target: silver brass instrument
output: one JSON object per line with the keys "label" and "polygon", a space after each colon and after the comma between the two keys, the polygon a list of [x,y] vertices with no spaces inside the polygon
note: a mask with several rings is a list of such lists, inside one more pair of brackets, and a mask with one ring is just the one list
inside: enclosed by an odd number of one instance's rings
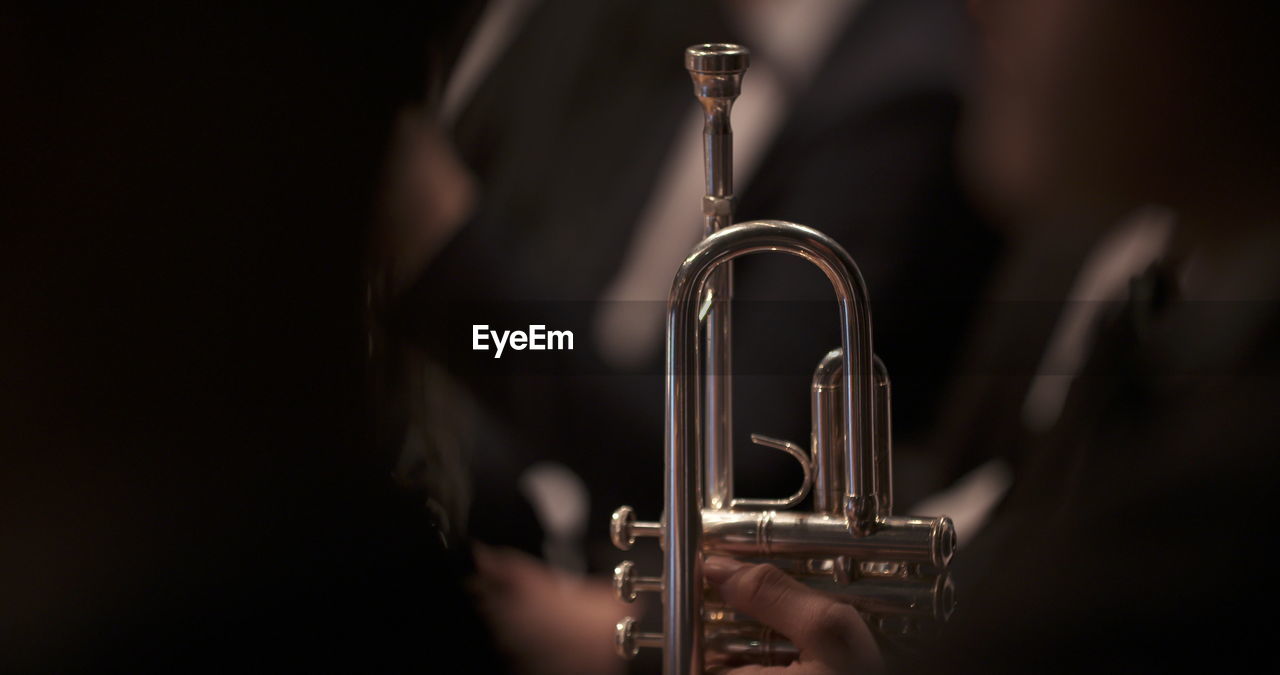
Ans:
{"label": "silver brass instrument", "polygon": [[[714,554],[773,563],[805,583],[854,605],[881,634],[910,634],[947,619],[955,603],[947,568],[955,547],[954,527],[947,517],[924,518],[893,515],[889,378],[873,351],[868,293],[855,262],[838,243],[815,229],[783,221],[753,221],[733,225],[731,109],[750,59],[746,48],[725,44],[705,44],[687,48],[684,61],[705,114],[704,139],[707,194],[703,201],[706,235],[682,264],[674,280],[667,303],[665,423],[665,512],[660,522],[639,522],[631,508],[623,505],[612,515],[611,534],[615,546],[628,551],[639,536],[660,539],[665,568],[661,577],[636,576],[633,564],[625,561],[615,569],[615,586],[622,600],[633,601],[638,592],[660,592],[663,606],[662,633],[640,632],[630,617],[617,625],[617,648],[626,659],[643,647],[661,647],[666,675],[702,673],[710,656],[744,662],[783,664],[797,657],[794,646],[765,627],[722,606],[708,592],[702,574],[703,556]],[[787,452],[799,462],[805,475],[801,489],[787,499],[742,499],[733,494],[730,382],[732,259],[766,250],[800,256],[820,268],[834,287],[840,315],[840,345],[819,362],[811,385],[811,453],[793,443],[752,435],[753,442]],[[787,510],[801,502],[812,489],[813,511]]]}

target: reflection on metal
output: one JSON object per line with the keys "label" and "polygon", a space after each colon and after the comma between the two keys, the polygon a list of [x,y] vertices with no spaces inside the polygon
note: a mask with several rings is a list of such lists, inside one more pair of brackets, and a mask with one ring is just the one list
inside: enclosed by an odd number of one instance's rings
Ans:
{"label": "reflection on metal", "polygon": [[[700,675],[708,664],[741,663],[784,664],[796,658],[796,648],[783,637],[722,605],[708,590],[701,573],[704,555],[715,554],[773,563],[808,585],[860,609],[872,627],[893,636],[916,634],[931,622],[945,621],[954,608],[954,590],[946,570],[955,548],[955,530],[947,517],[926,518],[893,516],[889,378],[885,367],[873,354],[868,293],[856,264],[841,246],[818,230],[782,221],[755,221],[732,225],[732,134],[728,118],[750,58],[746,49],[735,45],[705,44],[686,49],[685,63],[705,113],[706,196],[703,201],[706,237],[692,250],[674,279],[667,305],[664,516],[662,522],[642,522],[627,505],[616,510],[610,530],[614,544],[626,551],[641,537],[657,538],[665,553],[662,577],[639,577],[629,561],[615,570],[615,587],[621,599],[633,602],[638,592],[659,592],[664,603],[662,632],[639,632],[630,617],[617,625],[617,649],[627,659],[644,647],[662,648],[666,675]],[[840,317],[840,347],[829,352],[815,370],[810,391],[812,454],[794,443],[753,435],[753,442],[787,452],[800,463],[805,477],[799,491],[786,499],[744,499],[733,497],[731,417],[731,260],[757,252],[780,252],[801,257],[821,269],[834,288]],[[783,510],[797,506],[812,491],[812,511]]]}

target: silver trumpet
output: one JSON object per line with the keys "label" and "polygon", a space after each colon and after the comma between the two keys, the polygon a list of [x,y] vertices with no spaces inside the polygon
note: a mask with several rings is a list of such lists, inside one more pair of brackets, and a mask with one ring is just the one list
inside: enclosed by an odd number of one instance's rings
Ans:
{"label": "silver trumpet", "polygon": [[[796,658],[796,649],[785,638],[720,604],[706,586],[701,569],[704,556],[714,554],[773,563],[803,582],[855,606],[883,635],[911,635],[947,619],[954,607],[954,591],[946,570],[955,548],[954,526],[947,517],[893,516],[889,376],[873,353],[868,292],[854,260],[834,239],[806,226],[774,220],[733,224],[731,108],[749,63],[749,50],[733,44],[704,44],[687,48],[684,60],[705,113],[704,142],[707,193],[703,201],[706,235],[682,264],[672,284],[667,306],[664,515],[660,522],[638,521],[632,508],[624,505],[612,515],[611,534],[615,546],[628,551],[638,537],[659,538],[666,566],[661,577],[637,576],[631,561],[615,568],[615,587],[623,601],[633,601],[641,591],[661,593],[663,609],[662,633],[641,632],[629,616],[617,625],[617,649],[627,659],[645,647],[661,648],[665,675],[701,674],[709,660],[782,664]],[[829,352],[814,371],[811,389],[811,453],[794,443],[753,435],[752,442],[791,454],[803,469],[803,485],[794,495],[783,499],[746,499],[733,496],[731,417],[731,335],[732,259],[756,252],[783,252],[806,259],[823,271],[835,290],[840,316],[840,347]],[[813,491],[812,511],[789,511]]]}

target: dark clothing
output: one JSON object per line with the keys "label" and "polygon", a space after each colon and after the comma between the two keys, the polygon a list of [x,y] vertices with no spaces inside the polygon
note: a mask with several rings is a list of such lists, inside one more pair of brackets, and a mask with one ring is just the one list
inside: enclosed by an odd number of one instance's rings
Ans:
{"label": "dark clothing", "polygon": [[462,654],[478,673],[503,669],[462,586],[466,557],[442,546],[419,496],[402,496],[392,477],[396,458],[370,447],[361,253],[396,107],[421,97],[424,43],[443,10],[433,2],[381,4],[376,10],[308,6],[305,11],[198,4],[154,4],[142,12],[97,7],[72,13],[56,5],[0,8],[0,85],[3,90],[0,275],[0,397],[0,672],[418,672]]}
{"label": "dark clothing", "polygon": [[[437,359],[444,361],[521,445],[476,453],[510,452],[517,467],[542,459],[561,460],[581,475],[593,493],[588,533],[602,546],[593,566],[606,569],[616,562],[604,539],[611,510],[626,502],[648,519],[661,510],[662,345],[632,370],[608,364],[592,342],[600,298],[617,271],[679,125],[695,105],[681,55],[688,44],[738,39],[713,3],[589,2],[554,0],[540,4],[457,124],[458,147],[483,189],[480,210],[430,265],[402,303],[406,325]],[[843,30],[812,82],[796,98],[754,177],[741,191],[737,219],[778,218],[810,225],[836,237],[860,263],[874,302],[876,346],[896,378],[898,436],[907,438],[930,424],[934,402],[954,358],[955,332],[962,331],[995,253],[996,237],[973,218],[957,186],[952,144],[968,52],[961,8],[943,0],[870,0]],[[744,496],[790,493],[800,477],[791,459],[751,449],[747,435],[758,432],[803,442],[809,433],[808,384],[814,366],[837,341],[834,295],[819,270],[801,260],[776,255],[750,257],[735,263],[735,436],[740,453],[737,491]],[[572,353],[509,354],[500,361],[469,351],[472,323],[519,328],[535,323],[573,331],[579,340]],[[478,518],[476,536],[510,542],[524,532]],[[476,500],[503,500],[512,490],[480,477]],[[456,336],[434,331],[442,314]],[[688,205],[695,224],[698,204]]]}
{"label": "dark clothing", "polygon": [[[1280,417],[1280,292],[1273,273],[1244,274],[1252,285],[1237,286],[1227,301],[1181,301],[1171,276],[1158,267],[1133,281],[1130,301],[1116,307],[1104,324],[1085,368],[1072,387],[1060,419],[1048,434],[1029,438],[1015,466],[1015,485],[977,540],[957,554],[958,611],[936,666],[937,672],[1112,672],[1239,669],[1260,673],[1277,665],[1268,641],[1278,625],[1270,610],[1280,598],[1270,583],[1269,526],[1278,511],[1273,489],[1280,474]],[[1240,267],[1257,272],[1269,266],[1277,253],[1274,237],[1261,237]]]}

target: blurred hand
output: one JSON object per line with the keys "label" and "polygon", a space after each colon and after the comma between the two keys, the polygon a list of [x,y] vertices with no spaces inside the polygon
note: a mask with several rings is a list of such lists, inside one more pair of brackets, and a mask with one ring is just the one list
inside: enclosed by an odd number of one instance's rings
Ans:
{"label": "blurred hand", "polygon": [[474,549],[477,573],[474,585],[482,612],[489,620],[498,642],[512,658],[519,672],[534,675],[606,675],[623,673],[624,663],[614,652],[614,634],[616,622],[636,609],[617,600],[609,582],[579,577],[557,570],[520,551],[478,545]]}
{"label": "blurred hand", "polygon": [[704,573],[709,582],[719,590],[722,599],[729,607],[747,614],[789,638],[800,651],[799,660],[785,667],[746,666],[728,671],[733,675],[823,675],[848,674],[865,675],[884,672],[884,665],[879,650],[869,629],[854,607],[834,600],[805,586],[773,566],[747,564],[729,558],[712,556],[704,562]]}

